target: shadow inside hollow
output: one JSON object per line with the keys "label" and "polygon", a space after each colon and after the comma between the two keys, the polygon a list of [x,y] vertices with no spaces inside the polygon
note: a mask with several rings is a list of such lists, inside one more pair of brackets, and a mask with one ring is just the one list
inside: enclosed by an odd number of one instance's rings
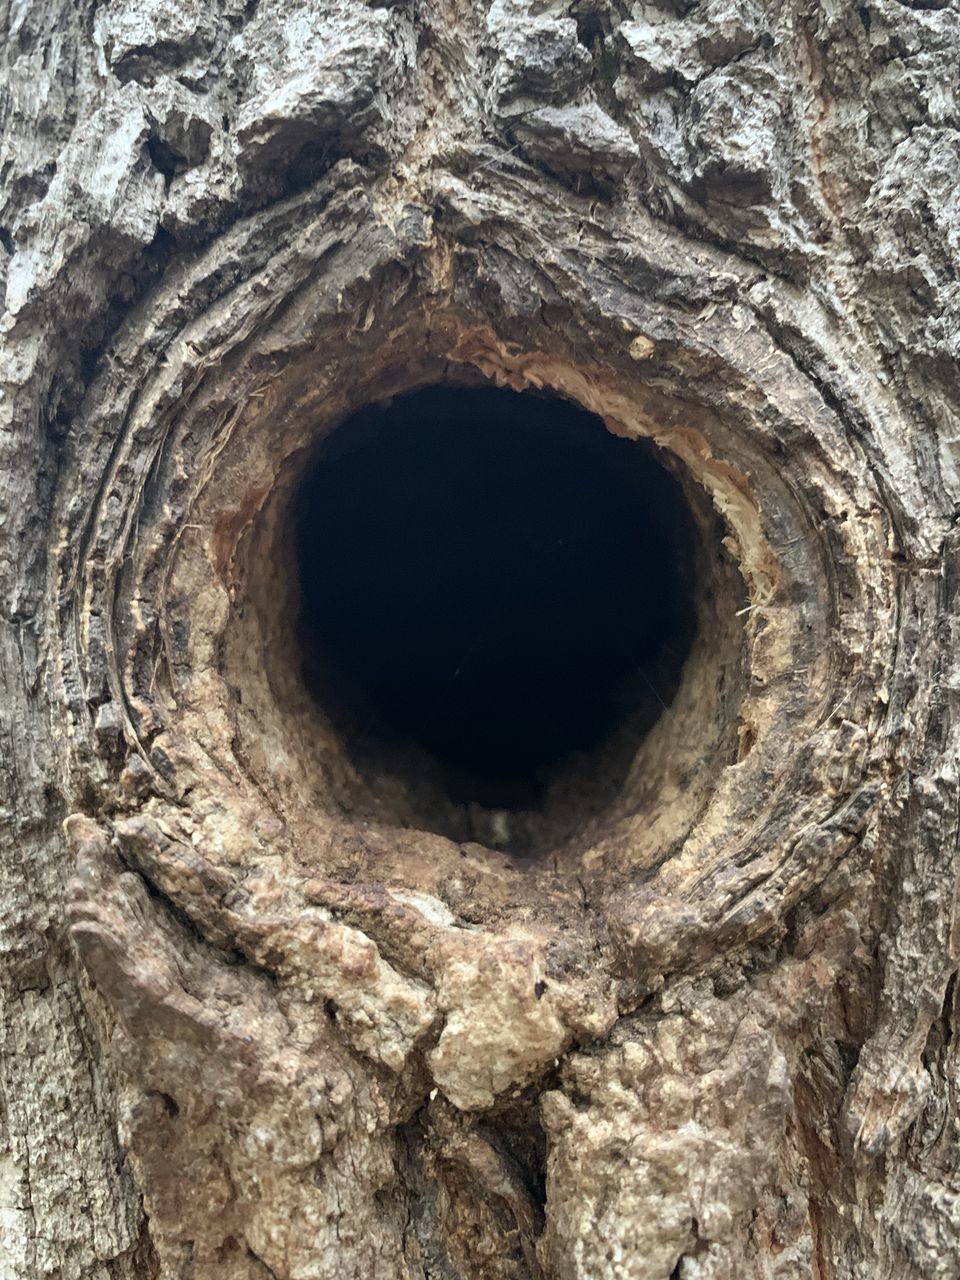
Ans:
{"label": "shadow inside hollow", "polygon": [[301,486],[295,520],[301,593],[300,636],[308,685],[353,750],[375,741],[380,755],[413,746],[432,758],[452,801],[501,808],[533,807],[562,761],[598,746],[628,716],[646,707],[652,722],[672,697],[695,630],[693,533],[683,491],[648,443],[615,438],[595,416],[565,401],[495,389],[432,388],[357,412],[326,439]]}

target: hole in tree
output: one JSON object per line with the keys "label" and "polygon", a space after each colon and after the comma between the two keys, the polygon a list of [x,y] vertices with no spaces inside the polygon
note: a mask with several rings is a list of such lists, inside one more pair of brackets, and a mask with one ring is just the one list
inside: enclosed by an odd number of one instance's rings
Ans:
{"label": "hole in tree", "polygon": [[425,812],[422,825],[463,837],[448,808],[479,806],[487,811],[536,810],[559,780],[575,775],[599,797],[618,785],[646,732],[670,703],[695,632],[695,529],[681,485],[659,460],[655,446],[613,436],[597,417],[563,400],[492,389],[435,387],[357,412],[325,439],[302,482],[295,510],[300,585],[299,638],[307,684],[368,780],[398,777],[412,794],[444,795],[448,818]]}

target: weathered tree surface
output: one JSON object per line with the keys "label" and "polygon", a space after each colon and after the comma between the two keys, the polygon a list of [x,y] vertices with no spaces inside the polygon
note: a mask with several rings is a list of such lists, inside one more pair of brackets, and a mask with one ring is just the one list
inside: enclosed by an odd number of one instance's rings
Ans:
{"label": "weathered tree surface", "polygon": [[[0,257],[5,285],[0,444],[0,1278],[495,1280],[952,1279],[960,1273],[960,1102],[958,1098],[958,441],[960,298],[960,11],[947,3],[703,0],[369,4],[337,0],[5,0]],[[447,383],[557,392],[600,414],[617,434],[653,440],[684,485],[699,529],[698,630],[679,689],[615,794],[578,824],[575,792],[560,792],[551,817],[517,814],[534,850],[521,857],[430,788],[358,768],[299,672],[289,503],[313,444],[353,409],[423,385]]]}

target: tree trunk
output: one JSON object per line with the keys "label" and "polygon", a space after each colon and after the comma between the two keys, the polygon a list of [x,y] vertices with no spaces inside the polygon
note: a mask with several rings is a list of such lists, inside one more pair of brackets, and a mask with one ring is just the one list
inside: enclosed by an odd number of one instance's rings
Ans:
{"label": "tree trunk", "polygon": [[[956,882],[959,853],[957,590],[960,115],[956,71],[960,16],[950,2],[756,5],[752,1],[368,6],[357,0],[7,0],[0,237],[4,284],[0,539],[0,1278],[170,1277],[185,1280],[671,1280],[954,1277],[960,1274]],[[688,620],[663,639],[664,657],[602,745],[569,753],[535,798],[502,802],[456,791],[429,752],[363,731],[307,675],[302,496],[351,414],[441,385],[459,405],[542,417],[559,460],[558,404],[604,419],[620,458],[669,509],[644,572],[681,585]],[[391,607],[357,589],[375,664],[399,670],[394,613],[427,635],[426,608],[399,594]],[[389,552],[408,522],[379,529],[377,501],[356,503],[327,536]],[[487,614],[449,680],[485,646],[507,661],[519,622]],[[596,621],[589,678],[610,663],[616,625]],[[442,548],[468,514],[455,508],[426,540]],[[362,420],[378,455],[391,409]],[[329,590],[316,606],[323,621],[344,596]]]}

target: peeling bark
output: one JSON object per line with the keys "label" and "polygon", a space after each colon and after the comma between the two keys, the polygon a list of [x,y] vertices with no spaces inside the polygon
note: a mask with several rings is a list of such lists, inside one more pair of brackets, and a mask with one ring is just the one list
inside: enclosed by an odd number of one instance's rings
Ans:
{"label": "peeling bark", "polygon": [[[957,1100],[957,588],[959,17],[954,6],[698,3],[451,6],[239,0],[44,1],[3,6],[0,274],[5,292],[0,448],[0,1278],[591,1280],[951,1279],[960,1271],[960,1135]],[[303,681],[292,515],[298,486],[325,439],[355,410],[434,384],[563,396],[659,459],[682,487],[696,534],[697,630],[675,694],[603,800],[576,760],[540,808],[503,815],[451,801],[430,771],[364,758]]]}

